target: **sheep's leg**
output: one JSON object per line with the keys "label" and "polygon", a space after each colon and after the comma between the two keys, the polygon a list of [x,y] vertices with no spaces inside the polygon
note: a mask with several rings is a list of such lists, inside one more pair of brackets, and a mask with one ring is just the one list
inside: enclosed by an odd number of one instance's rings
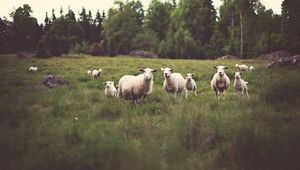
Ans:
{"label": "sheep's leg", "polygon": [[194,92],[195,96],[197,96],[197,93],[195,89]]}
{"label": "sheep's leg", "polygon": [[248,100],[249,99],[249,95],[247,90],[245,90]]}
{"label": "sheep's leg", "polygon": [[147,95],[143,95],[143,101],[146,101]]}
{"label": "sheep's leg", "polygon": [[186,99],[188,99],[188,95],[189,91],[187,90],[185,90],[185,95]]}

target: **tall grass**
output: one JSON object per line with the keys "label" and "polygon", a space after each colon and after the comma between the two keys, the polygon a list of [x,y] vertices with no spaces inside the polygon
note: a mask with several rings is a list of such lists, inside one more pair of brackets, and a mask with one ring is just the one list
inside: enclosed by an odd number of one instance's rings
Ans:
{"label": "tall grass", "polygon": [[[186,60],[140,59],[123,56],[115,58],[75,57],[54,58],[42,60],[34,59],[19,60],[12,56],[0,56],[0,63],[0,168],[5,170],[16,169],[82,169],[86,170],[91,169],[158,169],[206,169],[298,169],[300,165],[299,94],[300,81],[298,75],[300,70],[288,68],[280,70],[266,70],[264,61],[248,60],[243,61],[227,60],[204,61]],[[183,74],[190,72],[195,73],[198,86],[199,97],[192,96],[188,99],[180,95],[175,99],[162,89],[163,78],[162,73],[154,73],[154,92],[148,97],[146,102],[141,101],[136,105],[121,99],[104,97],[102,82],[108,80],[118,81],[123,74],[138,74],[141,67],[151,67],[159,70],[162,67],[170,67]],[[210,80],[215,71],[211,66],[221,64],[229,66],[228,75],[233,80],[234,63],[249,62],[257,68],[255,72],[246,74],[242,77],[249,82],[250,99],[234,96],[232,87],[227,91],[226,100],[217,100],[209,85]],[[45,88],[41,83],[42,78],[49,74],[61,75],[71,81],[71,85],[52,89]],[[86,75],[86,70],[100,67],[104,70],[101,79],[94,79]],[[40,71],[36,73],[28,73],[27,68],[31,65],[39,66]]]}

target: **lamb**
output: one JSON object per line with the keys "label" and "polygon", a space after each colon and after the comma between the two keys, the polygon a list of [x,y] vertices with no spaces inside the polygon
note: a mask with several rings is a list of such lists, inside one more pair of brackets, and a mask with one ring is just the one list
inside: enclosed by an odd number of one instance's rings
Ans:
{"label": "lamb", "polygon": [[211,81],[211,87],[213,91],[215,91],[217,97],[220,97],[222,94],[223,100],[225,97],[225,93],[228,88],[230,84],[230,80],[226,74],[225,73],[225,69],[229,68],[225,66],[220,65],[222,66],[214,66],[215,69],[217,69],[217,73],[215,73]]}
{"label": "lamb", "polygon": [[247,86],[248,82],[244,81],[241,77],[241,74],[243,73],[239,72],[234,72],[235,76],[234,84],[233,87],[234,85],[235,94],[237,95],[239,93],[243,95],[244,95],[244,91],[249,99],[248,89]]}
{"label": "lamb", "polygon": [[163,74],[165,78],[163,85],[163,87],[167,92],[172,93],[176,98],[177,93],[179,93],[186,89],[185,88],[186,82],[182,75],[179,73],[172,73],[173,71],[173,69],[167,68],[161,68],[161,71],[163,71]]}
{"label": "lamb", "polygon": [[190,73],[187,73],[186,76],[185,88],[186,98],[188,98],[188,94],[193,91],[195,95],[196,96],[197,96],[196,89],[197,91],[197,86],[195,80],[193,78],[194,75]]}
{"label": "lamb", "polygon": [[254,66],[250,66],[249,68],[250,72],[254,71],[255,70]]}
{"label": "lamb", "polygon": [[146,68],[144,69],[140,69],[143,73],[136,76],[130,75],[124,75],[119,81],[118,88],[120,98],[121,97],[125,99],[126,100],[130,100],[134,102],[135,103],[137,103],[137,101],[141,96],[145,100],[148,95],[152,93],[153,79],[153,72],[156,72],[156,70],[150,68]]}
{"label": "lamb", "polygon": [[243,64],[241,65],[237,64],[235,65],[237,69],[239,72],[243,72],[248,71],[249,67],[247,65]]}
{"label": "lamb", "polygon": [[30,66],[29,69],[30,72],[37,72],[38,71],[38,67]]}
{"label": "lamb", "polygon": [[107,81],[103,83],[105,85],[105,89],[104,92],[105,96],[112,97],[116,97],[118,93],[114,85],[114,82],[112,81]]}
{"label": "lamb", "polygon": [[92,75],[92,71],[90,70],[88,70],[87,73],[88,76],[91,76]]}
{"label": "lamb", "polygon": [[96,78],[100,77],[102,70],[103,69],[96,69],[91,72],[93,73],[91,73],[94,78]]}

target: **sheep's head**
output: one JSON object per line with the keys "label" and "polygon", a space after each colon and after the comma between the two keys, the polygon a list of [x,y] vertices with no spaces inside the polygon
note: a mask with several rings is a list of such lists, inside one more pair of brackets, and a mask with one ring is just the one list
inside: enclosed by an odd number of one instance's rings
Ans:
{"label": "sheep's head", "polygon": [[169,78],[171,75],[173,71],[173,69],[167,68],[161,68],[161,71],[163,71],[163,74],[165,78]]}
{"label": "sheep's head", "polygon": [[112,81],[107,81],[102,84],[104,84],[106,88],[112,88],[114,86],[114,82]]}
{"label": "sheep's head", "polygon": [[187,73],[186,75],[186,79],[189,81],[193,79],[194,75],[191,73]]}
{"label": "sheep's head", "polygon": [[225,69],[229,68],[225,66],[220,65],[222,66],[214,66],[215,69],[217,69],[217,73],[220,74],[218,75],[222,77],[225,73]]}
{"label": "sheep's head", "polygon": [[98,69],[99,72],[102,72],[102,69]]}
{"label": "sheep's head", "polygon": [[235,64],[235,67],[238,68],[239,66],[239,64]]}
{"label": "sheep's head", "polygon": [[147,81],[149,81],[153,79],[153,72],[156,72],[156,70],[150,68],[146,68],[144,69],[140,69],[140,71],[144,72],[144,79]]}
{"label": "sheep's head", "polygon": [[235,79],[241,79],[241,74],[243,73],[239,72],[233,72],[235,76]]}

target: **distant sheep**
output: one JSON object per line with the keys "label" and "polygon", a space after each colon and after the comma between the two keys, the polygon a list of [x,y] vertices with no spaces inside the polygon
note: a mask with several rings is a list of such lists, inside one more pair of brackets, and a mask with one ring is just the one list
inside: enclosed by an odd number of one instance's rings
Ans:
{"label": "distant sheep", "polygon": [[197,86],[195,80],[193,78],[193,74],[189,73],[186,74],[185,90],[186,94],[186,98],[188,98],[188,94],[191,92],[194,92],[195,96],[197,96],[196,89],[197,91]]}
{"label": "distant sheep", "polygon": [[152,93],[153,79],[153,72],[157,71],[155,70],[150,68],[147,68],[139,70],[143,72],[143,73],[136,76],[130,75],[124,75],[119,81],[118,87],[119,89],[119,96],[125,99],[126,100],[132,100],[135,104],[140,97],[141,97],[145,100],[148,95]]}
{"label": "distant sheep", "polygon": [[102,70],[103,69],[96,69],[91,72],[93,73],[91,73],[94,78],[96,78],[100,77]]}
{"label": "distant sheep", "polygon": [[88,70],[87,73],[87,75],[91,76],[92,75],[92,71],[90,70]]}
{"label": "distant sheep", "polygon": [[30,66],[29,69],[30,72],[37,72],[38,71],[38,67]]}
{"label": "distant sheep", "polygon": [[226,90],[227,90],[230,84],[230,80],[226,74],[225,73],[225,69],[229,68],[228,67],[222,66],[214,66],[215,69],[217,69],[217,73],[215,73],[211,81],[211,87],[214,92],[215,92],[217,97],[220,97],[222,94],[222,96],[224,100]]}
{"label": "distant sheep", "polygon": [[105,85],[105,89],[104,92],[105,96],[112,97],[116,97],[118,94],[117,90],[114,85],[114,82],[112,81],[107,81],[103,83]]}
{"label": "distant sheep", "polygon": [[161,71],[163,71],[163,74],[165,78],[163,85],[163,87],[167,92],[172,93],[176,98],[177,93],[179,93],[185,90],[185,86],[186,82],[182,75],[179,73],[172,73],[173,71],[173,69],[167,68],[161,68]]}
{"label": "distant sheep", "polygon": [[254,66],[250,66],[249,68],[250,72],[255,71],[255,70]]}
{"label": "distant sheep", "polygon": [[248,82],[244,81],[241,77],[241,74],[243,73],[239,72],[234,72],[235,76],[234,85],[233,84],[234,88],[235,94],[241,93],[240,94],[244,95],[244,91],[249,99],[248,89],[247,86]]}
{"label": "distant sheep", "polygon": [[240,72],[244,72],[248,71],[249,67],[247,65],[243,64],[241,65],[237,64],[235,65],[238,71]]}

